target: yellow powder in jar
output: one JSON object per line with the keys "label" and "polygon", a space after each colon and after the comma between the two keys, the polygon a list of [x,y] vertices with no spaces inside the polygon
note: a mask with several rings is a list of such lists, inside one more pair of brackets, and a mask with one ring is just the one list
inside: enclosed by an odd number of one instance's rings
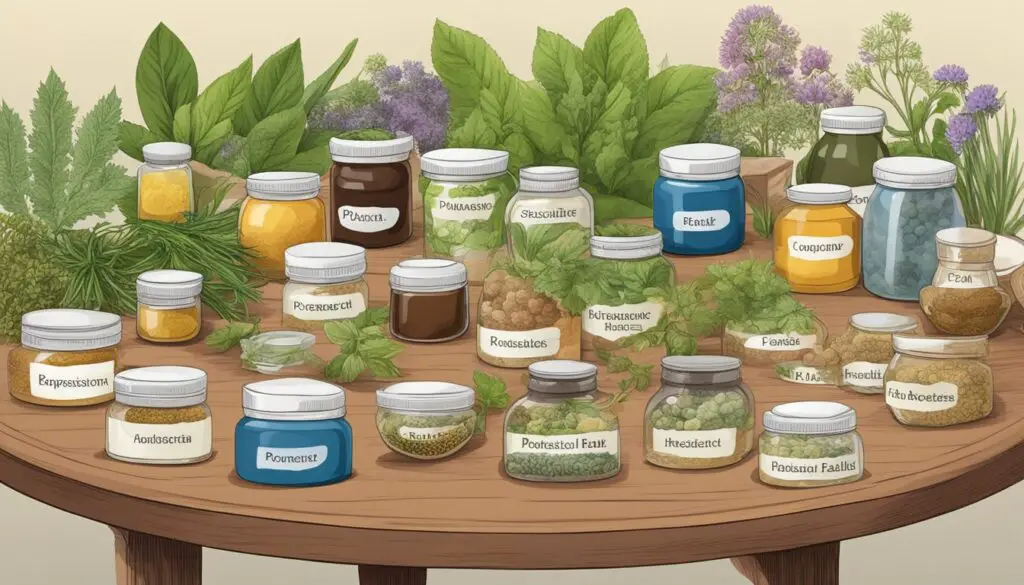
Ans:
{"label": "yellow powder in jar", "polygon": [[201,325],[201,310],[199,305],[181,308],[167,309],[160,309],[140,304],[137,313],[137,332],[142,339],[153,342],[173,343],[191,340],[198,335]]}
{"label": "yellow powder in jar", "polygon": [[197,422],[207,419],[209,415],[207,410],[202,405],[178,408],[161,408],[129,407],[124,414],[124,422],[139,424],[171,424]]}
{"label": "yellow powder in jar", "polygon": [[142,175],[139,186],[138,217],[143,220],[152,220],[179,223],[184,221],[184,214],[192,210],[190,178],[187,169],[176,169],[165,171],[150,172]]}
{"label": "yellow powder in jar", "polygon": [[105,403],[113,398],[113,388],[106,394],[89,398],[66,400],[57,400],[39,397],[32,394],[31,364],[42,364],[50,366],[63,367],[80,366],[113,362],[115,374],[122,369],[117,348],[112,347],[81,351],[50,352],[19,346],[13,348],[8,355],[8,385],[11,396],[23,401],[35,404],[51,406],[84,406]]}

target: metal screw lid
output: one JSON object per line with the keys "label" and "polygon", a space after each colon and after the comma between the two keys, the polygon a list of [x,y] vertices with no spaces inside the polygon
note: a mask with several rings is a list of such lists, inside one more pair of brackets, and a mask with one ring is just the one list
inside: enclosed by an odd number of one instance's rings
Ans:
{"label": "metal screw lid", "polygon": [[824,109],[821,114],[820,119],[822,130],[834,134],[859,135],[875,134],[883,131],[886,121],[886,116],[884,111],[876,107],[855,105],[851,106]]}
{"label": "metal screw lid", "polygon": [[110,347],[118,344],[121,340],[121,316],[97,311],[74,309],[45,309],[27,313],[22,316],[21,342],[24,346],[47,351],[80,351]]}
{"label": "metal screw lid", "polygon": [[114,381],[115,401],[130,406],[165,408],[177,408],[201,404],[206,400],[207,384],[207,375],[202,369],[180,366],[150,366],[125,370],[116,375]]}
{"label": "metal screw lid", "polygon": [[764,413],[763,422],[766,431],[778,433],[823,435],[847,433],[856,430],[856,411],[842,403],[830,402],[806,401],[781,404]]}
{"label": "metal screw lid", "polygon": [[509,153],[497,150],[465,148],[447,148],[431,151],[423,155],[420,160],[421,171],[426,178],[441,180],[459,180],[463,181],[482,180],[503,174],[507,171],[509,162]]}
{"label": "metal screw lid", "polygon": [[951,187],[956,183],[957,169],[954,164],[943,160],[920,157],[903,156],[884,158],[875,162],[873,166],[873,175],[876,183],[892,188],[916,190],[937,189]]}
{"label": "metal screw lid", "polygon": [[157,164],[182,164],[191,161],[192,150],[190,145],[176,142],[157,142],[143,146],[142,151],[144,161],[148,163]]}
{"label": "metal screw lid", "polygon": [[415,147],[414,138],[410,136],[404,136],[389,140],[356,140],[336,138],[331,138],[329,144],[332,159],[336,162],[359,164],[383,164],[407,160]]}
{"label": "metal screw lid", "polygon": [[471,388],[457,384],[435,381],[414,381],[397,383],[376,391],[377,405],[382,408],[398,410],[425,412],[446,412],[470,409],[474,406],[476,398],[475,391]]}
{"label": "metal screw lid", "polygon": [[659,154],[659,165],[662,176],[673,179],[699,181],[710,181],[728,179],[739,175],[741,160],[740,151],[734,147],[716,144],[699,143],[673,146],[661,150]]}
{"label": "metal screw lid", "polygon": [[246,384],[243,388],[243,412],[248,417],[265,420],[320,420],[338,418],[345,416],[345,392],[342,387],[313,379],[301,378],[279,378]]}
{"label": "metal screw lid", "polygon": [[312,242],[292,246],[286,249],[284,255],[286,276],[302,282],[319,283],[332,283],[353,280],[362,276],[366,271],[366,252],[364,248],[351,244],[335,242]]}
{"label": "metal screw lid", "polygon": [[468,273],[466,267],[461,263],[452,260],[429,258],[416,258],[401,261],[390,270],[390,284],[393,290],[408,292],[442,292],[456,290],[467,285],[468,281]]}
{"label": "metal screw lid", "polygon": [[846,186],[826,183],[808,183],[787,188],[787,198],[794,203],[813,205],[822,205],[848,203],[853,198],[853,192],[851,188]]}
{"label": "metal screw lid", "polygon": [[549,166],[537,166],[522,168],[519,175],[521,192],[559,193],[572,191],[580,187],[579,169],[571,167]]}
{"label": "metal screw lid", "polygon": [[315,173],[299,172],[266,172],[250,175],[246,181],[246,189],[248,194],[256,199],[289,201],[310,199],[316,197],[320,189],[320,176]]}

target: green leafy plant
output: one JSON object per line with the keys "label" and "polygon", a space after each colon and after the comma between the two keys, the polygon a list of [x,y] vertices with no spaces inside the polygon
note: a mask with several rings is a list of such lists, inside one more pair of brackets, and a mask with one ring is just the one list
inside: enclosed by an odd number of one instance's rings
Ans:
{"label": "green leafy plant", "polygon": [[259,320],[251,322],[238,322],[232,321],[212,332],[208,335],[205,342],[208,347],[217,352],[225,352],[238,345],[243,340],[254,336],[260,333],[259,324]]}
{"label": "green leafy plant", "polygon": [[513,253],[509,259],[497,258],[493,269],[505,270],[510,276],[532,281],[534,291],[555,300],[572,315],[580,315],[588,304],[581,293],[587,280],[587,265],[583,258],[589,247],[589,231],[578,224],[539,224],[528,228],[520,224],[512,224],[510,228]]}
{"label": "green leafy plant", "polygon": [[478,184],[464,184],[453,187],[432,183],[430,178],[420,177],[420,191],[423,195],[425,208],[436,207],[438,199],[444,194],[451,198],[468,198],[494,195],[495,199],[490,218],[479,220],[444,220],[427,213],[424,234],[430,253],[441,256],[453,256],[456,251],[491,251],[501,246],[505,238],[505,209],[515,190],[515,180],[509,173]]}
{"label": "green leafy plant", "polygon": [[[1002,114],[978,113],[969,124],[976,129],[962,144],[954,143],[954,147],[960,147],[961,155],[957,190],[964,205],[965,215],[970,225],[976,225],[995,233],[1016,235],[1024,229],[1024,211],[1020,197],[1024,184],[1022,177],[1024,169],[1020,159],[1019,147],[1016,137],[1017,119],[1015,111],[1009,114],[1004,107]],[[954,131],[959,124],[951,122],[950,131]]]}
{"label": "green leafy plant", "polygon": [[67,285],[68,275],[53,259],[48,245],[51,237],[48,227],[40,220],[26,214],[0,213],[0,263],[4,268],[4,278],[0,279],[0,338],[10,341],[19,339],[22,315],[28,312],[58,306]]}
{"label": "green leafy plant", "polygon": [[335,356],[326,366],[325,377],[343,383],[351,382],[367,371],[377,378],[395,378],[403,375],[398,367],[393,363],[393,359],[405,349],[403,345],[387,337],[383,329],[388,319],[388,307],[368,309],[353,319],[342,321],[332,321],[325,324],[324,330],[329,340],[339,347],[339,355]]}
{"label": "green leafy plant", "polygon": [[527,165],[569,165],[580,169],[582,185],[594,196],[597,219],[650,216],[658,153],[663,147],[698,140],[715,103],[714,69],[689,65],[667,67],[651,77],[647,45],[632,11],[624,8],[596,25],[581,48],[556,33],[539,28],[533,56],[533,82],[525,82],[510,74],[499,56],[482,38],[437,20],[431,49],[434,67],[448,89],[451,108],[450,146],[496,148],[509,151],[511,171]]}
{"label": "green leafy plant", "polygon": [[200,93],[198,89],[198,73],[194,59],[180,39],[162,22],[150,35],[141,53],[136,70],[136,92],[146,127],[125,121],[120,130],[120,149],[135,159],[142,160],[142,147],[152,142],[171,141],[191,144],[194,161],[244,177],[257,172],[282,170],[326,173],[330,164],[328,142],[333,133],[308,129],[306,122],[310,110],[329,90],[353,54],[358,40],[352,40],[326,71],[305,86],[300,41],[296,40],[272,55],[253,73],[252,56],[247,57],[239,66],[217,78]]}
{"label": "green leafy plant", "polygon": [[715,320],[720,324],[746,333],[765,334],[784,332],[810,333],[815,330],[817,323],[813,312],[793,297],[788,282],[776,273],[773,262],[749,259],[738,262],[714,264],[707,268],[702,285],[707,287],[715,304]]}
{"label": "green leafy plant", "polygon": [[505,382],[500,377],[494,376],[478,370],[473,372],[473,381],[476,398],[475,408],[477,413],[476,426],[476,435],[485,432],[487,413],[492,410],[501,410],[507,407],[510,400]]}

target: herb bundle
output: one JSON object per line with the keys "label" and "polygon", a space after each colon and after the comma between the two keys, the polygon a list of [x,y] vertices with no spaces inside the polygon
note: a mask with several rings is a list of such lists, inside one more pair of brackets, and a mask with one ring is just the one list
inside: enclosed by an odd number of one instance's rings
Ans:
{"label": "herb bundle", "polygon": [[385,335],[384,326],[387,322],[389,313],[387,307],[368,309],[353,319],[344,321],[332,321],[325,324],[324,331],[330,341],[339,347],[339,354],[327,364],[324,375],[328,379],[344,383],[356,380],[359,376],[368,371],[375,377],[386,378],[396,378],[402,376],[401,370],[391,361],[404,350],[404,346]]}

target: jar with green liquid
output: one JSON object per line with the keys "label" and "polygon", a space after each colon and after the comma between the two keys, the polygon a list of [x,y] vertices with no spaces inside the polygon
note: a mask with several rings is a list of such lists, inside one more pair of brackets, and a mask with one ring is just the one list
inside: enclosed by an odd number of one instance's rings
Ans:
{"label": "jar with green liquid", "polygon": [[872,169],[875,162],[890,155],[882,135],[886,120],[884,110],[868,106],[850,106],[826,109],[822,113],[820,119],[823,135],[812,148],[808,160],[805,183],[828,183],[850,186],[854,193],[849,205],[857,214],[863,217],[866,204],[874,189]]}

